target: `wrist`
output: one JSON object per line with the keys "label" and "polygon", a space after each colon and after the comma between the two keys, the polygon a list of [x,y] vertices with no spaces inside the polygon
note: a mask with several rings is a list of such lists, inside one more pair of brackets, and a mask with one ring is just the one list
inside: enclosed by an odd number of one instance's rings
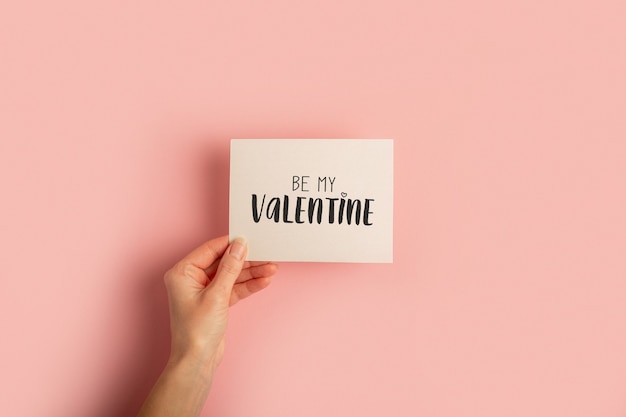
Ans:
{"label": "wrist", "polygon": [[180,370],[198,379],[207,379],[211,380],[218,366],[220,361],[216,352],[210,352],[200,349],[187,349],[183,351],[172,350],[169,358],[166,367]]}
{"label": "wrist", "polygon": [[213,361],[204,360],[196,356],[189,354],[184,355],[171,355],[165,367],[165,372],[177,376],[177,379],[183,380],[199,387],[204,387],[209,388],[212,382],[217,366]]}
{"label": "wrist", "polygon": [[164,369],[141,409],[139,416],[198,416],[207,398],[212,382],[215,368],[188,356],[173,357],[171,356]]}

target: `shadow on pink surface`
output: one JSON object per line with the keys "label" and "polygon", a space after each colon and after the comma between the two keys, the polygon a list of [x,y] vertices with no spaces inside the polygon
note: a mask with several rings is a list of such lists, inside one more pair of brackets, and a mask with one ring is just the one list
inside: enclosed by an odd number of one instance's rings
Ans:
{"label": "shadow on pink surface", "polygon": [[169,322],[166,290],[160,278],[175,260],[173,256],[161,256],[155,253],[150,257],[160,260],[152,265],[146,266],[143,274],[135,275],[141,283],[133,297],[137,305],[136,311],[139,317],[134,318],[137,324],[135,334],[126,354],[117,366],[119,370],[116,380],[109,381],[109,389],[103,396],[104,401],[93,415],[97,417],[114,416],[135,416],[167,360],[169,352]]}
{"label": "shadow on pink surface", "polygon": [[[136,317],[128,318],[134,325],[125,344],[125,352],[115,365],[119,370],[116,377],[107,382],[108,390],[102,393],[102,403],[94,406],[95,410],[87,414],[96,417],[121,416],[132,416],[136,415],[168,359],[170,345],[169,316],[167,294],[162,278],[165,272],[202,241],[227,233],[228,229],[228,193],[229,161],[228,148],[214,145],[224,141],[207,141],[205,146],[192,150],[187,161],[191,167],[188,173],[179,176],[178,182],[183,186],[191,187],[193,191],[193,200],[182,204],[183,209],[193,208],[191,213],[181,213],[175,204],[163,218],[153,222],[163,224],[162,230],[152,231],[152,235],[160,236],[155,240],[131,246],[141,249],[126,255],[131,260],[122,279],[135,281],[131,295],[123,299],[135,307],[126,309],[136,312]],[[199,219],[195,229],[181,238],[182,232],[167,224],[169,217],[189,216],[186,224],[194,223],[193,219]],[[140,235],[134,238],[134,242],[141,242],[146,238]],[[140,210],[150,213],[150,203]]]}

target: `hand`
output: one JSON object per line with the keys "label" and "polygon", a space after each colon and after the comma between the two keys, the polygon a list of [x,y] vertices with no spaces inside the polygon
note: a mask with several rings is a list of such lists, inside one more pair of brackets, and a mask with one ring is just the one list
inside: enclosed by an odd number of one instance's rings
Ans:
{"label": "hand", "polygon": [[236,239],[230,246],[227,235],[207,242],[190,253],[165,274],[165,282],[168,292],[170,308],[170,321],[172,342],[170,358],[166,366],[139,412],[140,417],[194,417],[199,415],[209,392],[215,370],[222,358],[224,350],[224,338],[230,306],[268,286],[277,269],[277,264],[269,262],[244,262],[248,247],[242,239]]}
{"label": "hand", "polygon": [[170,361],[176,361],[186,358],[192,358],[212,373],[220,362],[224,352],[224,338],[228,317],[228,308],[239,301],[267,287],[277,270],[277,264],[268,262],[244,262],[247,252],[247,247],[243,239],[236,239],[229,246],[227,235],[207,242],[190,253],[165,274],[165,281],[168,292],[170,307],[172,344]]}

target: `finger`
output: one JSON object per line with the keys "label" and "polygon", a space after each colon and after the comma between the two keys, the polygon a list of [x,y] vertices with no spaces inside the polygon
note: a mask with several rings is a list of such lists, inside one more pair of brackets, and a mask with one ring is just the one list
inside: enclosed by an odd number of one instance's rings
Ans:
{"label": "finger", "polygon": [[[234,284],[245,282],[249,280],[273,276],[278,270],[278,264],[271,262],[245,262],[242,270],[236,280]],[[205,270],[206,274],[201,274],[205,277],[201,283],[205,288],[209,282],[214,278],[219,262],[216,261],[209,269]]]}
{"label": "finger", "polygon": [[[258,266],[267,264],[271,263],[275,263],[274,262],[262,261],[245,261],[243,267],[242,272],[247,270],[248,268],[252,268]],[[208,277],[212,277],[214,276],[216,271],[219,264],[219,262],[213,262],[209,267],[205,269],[205,272]]]}
{"label": "finger", "polygon": [[210,267],[216,260],[220,258],[228,246],[228,236],[226,235],[211,240],[204,243],[202,245],[195,249],[181,260],[183,264],[187,263],[197,267],[203,270],[205,270]]}
{"label": "finger", "polygon": [[244,264],[244,260],[247,252],[247,246],[245,240],[242,238],[237,238],[231,243],[223,254],[218,266],[214,279],[212,280],[207,288],[217,288],[219,292],[223,294],[230,293],[235,282],[242,270]]}
{"label": "finger", "polygon": [[256,279],[265,277],[269,277],[275,274],[278,269],[278,265],[275,263],[264,263],[260,265],[251,266],[243,269],[239,276],[236,280],[236,284],[239,283],[245,282],[252,279]]}
{"label": "finger", "polygon": [[267,287],[271,282],[271,276],[267,276],[265,277],[252,279],[241,283],[235,284],[231,293],[230,300],[229,304],[232,306],[242,299],[246,298],[255,293]]}

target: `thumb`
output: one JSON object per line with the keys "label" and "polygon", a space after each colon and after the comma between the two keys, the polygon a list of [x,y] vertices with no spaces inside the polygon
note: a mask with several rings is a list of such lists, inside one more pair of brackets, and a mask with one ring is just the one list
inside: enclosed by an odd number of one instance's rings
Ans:
{"label": "thumb", "polygon": [[223,255],[218,266],[215,277],[211,282],[210,286],[218,287],[220,292],[230,293],[236,281],[242,270],[247,252],[247,246],[246,241],[242,238],[236,238],[229,246]]}

